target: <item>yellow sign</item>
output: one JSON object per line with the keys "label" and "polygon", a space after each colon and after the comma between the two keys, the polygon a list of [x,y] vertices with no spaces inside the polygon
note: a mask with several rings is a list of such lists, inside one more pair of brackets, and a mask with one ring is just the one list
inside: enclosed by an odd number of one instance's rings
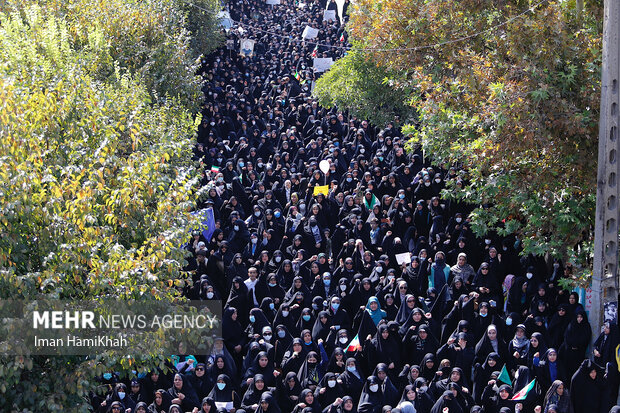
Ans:
{"label": "yellow sign", "polygon": [[315,196],[319,194],[323,194],[326,196],[328,196],[329,188],[328,184],[323,186],[315,186],[313,191],[313,195]]}

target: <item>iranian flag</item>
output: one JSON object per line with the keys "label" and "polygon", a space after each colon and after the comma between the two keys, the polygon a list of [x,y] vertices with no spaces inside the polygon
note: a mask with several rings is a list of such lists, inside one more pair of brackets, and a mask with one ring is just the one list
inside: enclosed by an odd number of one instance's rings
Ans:
{"label": "iranian flag", "polygon": [[344,31],[341,36],[339,41],[342,42],[346,41],[345,40]]}
{"label": "iranian flag", "polygon": [[361,346],[358,335],[356,335],[347,346],[346,351],[355,352],[353,351],[358,351],[362,349]]}
{"label": "iranian flag", "polygon": [[534,379],[526,386],[514,395],[511,400],[520,401],[525,400],[530,391],[534,388],[536,379]]}
{"label": "iranian flag", "polygon": [[216,173],[216,174],[219,173],[220,169],[220,167],[215,165],[211,167],[211,172]]}

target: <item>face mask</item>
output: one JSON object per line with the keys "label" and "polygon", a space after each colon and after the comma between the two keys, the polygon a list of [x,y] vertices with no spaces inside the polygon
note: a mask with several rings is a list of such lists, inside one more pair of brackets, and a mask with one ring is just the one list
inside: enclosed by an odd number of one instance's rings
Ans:
{"label": "face mask", "polygon": [[336,385],[336,381],[332,380],[329,380],[327,383],[330,388],[334,388]]}
{"label": "face mask", "polygon": [[480,316],[483,317],[487,317],[488,313],[480,313]]}
{"label": "face mask", "polygon": [[326,279],[324,280],[323,281],[325,286],[329,286],[331,282],[331,280],[330,279]]}
{"label": "face mask", "polygon": [[383,161],[384,158],[381,156],[378,157],[379,161]]}
{"label": "face mask", "polygon": [[251,244],[256,244],[258,242],[258,238],[252,238],[250,241],[253,243]]}
{"label": "face mask", "polygon": [[245,166],[244,162],[239,162],[238,166],[241,168],[243,168]]}
{"label": "face mask", "polygon": [[281,256],[277,256],[275,257],[274,258],[275,262],[277,263],[281,262],[282,258]]}
{"label": "face mask", "polygon": [[304,315],[303,314],[302,319],[307,322],[308,321],[310,321],[310,317],[311,319],[310,315]]}
{"label": "face mask", "polygon": [[345,291],[346,289],[346,285],[340,285],[340,289],[341,291]]}
{"label": "face mask", "polygon": [[510,318],[507,318],[506,321],[506,325],[510,326],[511,324],[512,326],[512,321],[514,321]]}
{"label": "face mask", "polygon": [[254,315],[250,315],[249,317],[249,321],[252,323],[254,323],[256,320]]}
{"label": "face mask", "polygon": [[365,153],[365,149],[363,148],[361,148],[360,151],[361,154],[364,154]]}
{"label": "face mask", "polygon": [[280,211],[275,211],[274,216],[277,218],[279,218],[281,215]]}
{"label": "face mask", "polygon": [[270,341],[272,337],[272,335],[271,334],[267,334],[263,336],[266,341]]}
{"label": "face mask", "polygon": [[346,337],[341,337],[340,336],[339,341],[342,344],[346,344],[348,342],[348,338]]}
{"label": "face mask", "polygon": [[217,160],[218,162],[222,162],[223,158],[217,158]]}
{"label": "face mask", "polygon": [[369,386],[370,391],[373,392],[373,393],[378,391],[378,387],[380,387],[376,384],[373,384]]}
{"label": "face mask", "polygon": [[533,277],[533,273],[528,273],[530,272],[526,273],[526,277],[529,279],[531,279]]}
{"label": "face mask", "polygon": [[258,165],[259,168],[262,168],[264,164],[261,162],[259,162]]}
{"label": "face mask", "polygon": [[436,184],[437,183],[440,183],[441,181],[441,179],[435,179]]}
{"label": "face mask", "polygon": [[486,245],[490,245],[491,244],[491,240],[489,239],[485,239],[485,243]]}
{"label": "face mask", "polygon": [[383,267],[381,266],[377,266],[379,267],[375,267],[377,268],[375,269],[377,273],[382,273],[383,269]]}
{"label": "face mask", "polygon": [[352,372],[352,373],[356,371],[356,370],[355,366],[347,366],[347,371]]}
{"label": "face mask", "polygon": [[457,223],[461,223],[462,222],[462,218],[457,218],[455,219]]}
{"label": "face mask", "polygon": [[352,182],[352,178],[349,177],[347,178],[346,179],[347,182]]}
{"label": "face mask", "polygon": [[405,197],[405,195],[403,194],[399,194],[399,198],[402,199],[406,198]]}
{"label": "face mask", "polygon": [[323,133],[323,131],[321,130],[317,130],[317,134],[320,135],[324,134]]}
{"label": "face mask", "polygon": [[110,380],[112,378],[112,374],[110,373],[105,373],[104,372],[103,377],[106,380]]}
{"label": "face mask", "polygon": [[226,383],[219,383],[218,381],[217,386],[219,390],[222,390],[226,387]]}
{"label": "face mask", "polygon": [[279,338],[284,338],[286,334],[284,330],[279,330],[278,333],[277,332]]}
{"label": "face mask", "polygon": [[394,276],[392,275],[388,275],[387,278],[388,282],[389,282],[394,279]]}
{"label": "face mask", "polygon": [[212,292],[207,292],[206,296],[208,299],[212,299],[214,295],[214,293]]}
{"label": "face mask", "polygon": [[429,182],[424,182],[424,184],[427,188],[428,187],[432,184]]}
{"label": "face mask", "polygon": [[237,225],[235,225],[234,228],[235,231],[238,231],[239,230],[239,226]]}
{"label": "face mask", "polygon": [[287,317],[288,316],[290,312],[285,310],[283,312],[282,310],[282,315],[283,317]]}
{"label": "face mask", "polygon": [[[278,284],[276,283],[269,283],[269,284],[270,287],[274,287]],[[271,307],[271,306],[274,304],[270,304],[270,309]]]}
{"label": "face mask", "polygon": [[124,398],[126,394],[125,392],[118,392],[118,395],[121,400],[124,399]]}

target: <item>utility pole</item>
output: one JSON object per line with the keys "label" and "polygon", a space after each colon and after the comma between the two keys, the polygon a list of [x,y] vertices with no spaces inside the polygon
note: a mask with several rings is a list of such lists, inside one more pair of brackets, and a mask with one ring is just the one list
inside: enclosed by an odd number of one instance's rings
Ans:
{"label": "utility pole", "polygon": [[[620,169],[620,147],[618,139],[618,128],[620,124],[619,91],[620,70],[619,59],[619,42],[620,0],[605,0],[604,9],[603,50],[600,118],[596,214],[595,221],[595,237],[592,288],[592,307],[589,313],[594,339],[598,336],[603,320],[603,301],[616,301],[618,290],[618,230],[620,193],[619,189]],[[610,289],[605,288],[613,284],[613,294],[609,294]]]}

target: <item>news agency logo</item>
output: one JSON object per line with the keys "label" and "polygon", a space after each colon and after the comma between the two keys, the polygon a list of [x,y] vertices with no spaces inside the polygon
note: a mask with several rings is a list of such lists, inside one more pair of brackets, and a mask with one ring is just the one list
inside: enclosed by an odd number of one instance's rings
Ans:
{"label": "news agency logo", "polygon": [[[114,314],[110,315],[99,315],[98,319],[93,311],[33,311],[33,328],[36,329],[42,328],[47,329],[95,329],[99,328],[114,329],[125,329],[129,328],[146,329],[148,328],[153,329],[177,329],[184,328],[213,329],[218,318],[214,315],[203,314],[191,315],[186,315],[176,314],[159,316],[155,315],[149,320],[145,314],[133,315]],[[94,326],[96,318],[98,321],[98,326]]]}
{"label": "news agency logo", "polygon": [[36,301],[0,301],[0,355],[91,355],[117,351],[123,354],[149,354],[155,350],[174,354],[180,347],[192,354],[208,354],[215,339],[222,336],[221,301],[194,301],[175,303],[156,301],[135,301],[121,302],[117,300],[83,301],[40,300]]}

